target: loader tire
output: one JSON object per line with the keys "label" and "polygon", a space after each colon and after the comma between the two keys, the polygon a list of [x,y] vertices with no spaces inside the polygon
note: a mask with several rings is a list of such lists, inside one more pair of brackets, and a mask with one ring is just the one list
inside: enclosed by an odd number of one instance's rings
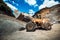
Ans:
{"label": "loader tire", "polygon": [[30,22],[26,25],[26,31],[29,32],[34,32],[35,31],[35,27],[36,27],[34,23]]}
{"label": "loader tire", "polygon": [[46,30],[51,30],[52,28],[50,23],[44,23],[42,28]]}

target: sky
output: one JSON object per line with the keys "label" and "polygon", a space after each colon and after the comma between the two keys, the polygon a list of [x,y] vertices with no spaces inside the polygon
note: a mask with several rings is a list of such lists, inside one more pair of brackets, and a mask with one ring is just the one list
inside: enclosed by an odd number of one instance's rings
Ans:
{"label": "sky", "polygon": [[24,12],[30,14],[30,15],[34,15],[35,13],[36,12],[42,9],[42,8],[49,7],[54,6],[52,5],[60,4],[60,0],[4,0],[4,1],[12,10],[16,10],[14,9],[21,11],[19,12]]}

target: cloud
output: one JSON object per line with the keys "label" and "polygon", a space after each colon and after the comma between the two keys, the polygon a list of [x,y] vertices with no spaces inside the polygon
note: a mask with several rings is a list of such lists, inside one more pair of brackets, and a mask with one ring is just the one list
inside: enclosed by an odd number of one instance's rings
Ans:
{"label": "cloud", "polygon": [[34,13],[36,12],[31,9],[29,9],[29,14],[30,16],[34,15]]}
{"label": "cloud", "polygon": [[32,6],[37,6],[36,1],[37,0],[25,0],[25,2],[29,4],[30,6],[34,5]]}
{"label": "cloud", "polygon": [[43,4],[40,5],[39,8],[40,9],[47,7],[50,7],[54,5],[59,4],[59,2],[58,1],[50,0],[44,0]]}

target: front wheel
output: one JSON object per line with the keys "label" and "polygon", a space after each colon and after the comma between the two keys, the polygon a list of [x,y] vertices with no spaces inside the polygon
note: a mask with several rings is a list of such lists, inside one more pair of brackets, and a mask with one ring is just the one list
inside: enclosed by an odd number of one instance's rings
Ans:
{"label": "front wheel", "polygon": [[26,30],[27,32],[31,32],[35,31],[35,29],[36,25],[34,23],[30,22],[26,25]]}

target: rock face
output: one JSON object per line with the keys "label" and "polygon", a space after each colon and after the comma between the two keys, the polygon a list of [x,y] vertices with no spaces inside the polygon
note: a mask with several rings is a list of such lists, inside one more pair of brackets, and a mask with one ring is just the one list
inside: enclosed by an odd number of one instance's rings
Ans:
{"label": "rock face", "polygon": [[51,7],[50,10],[49,15],[48,13],[45,17],[49,18],[50,20],[50,22],[54,23],[58,23],[56,22],[60,21],[60,4],[58,4],[56,5]]}
{"label": "rock face", "polygon": [[14,17],[14,16],[11,9],[2,1],[4,0],[0,0],[0,14],[3,14]]}

